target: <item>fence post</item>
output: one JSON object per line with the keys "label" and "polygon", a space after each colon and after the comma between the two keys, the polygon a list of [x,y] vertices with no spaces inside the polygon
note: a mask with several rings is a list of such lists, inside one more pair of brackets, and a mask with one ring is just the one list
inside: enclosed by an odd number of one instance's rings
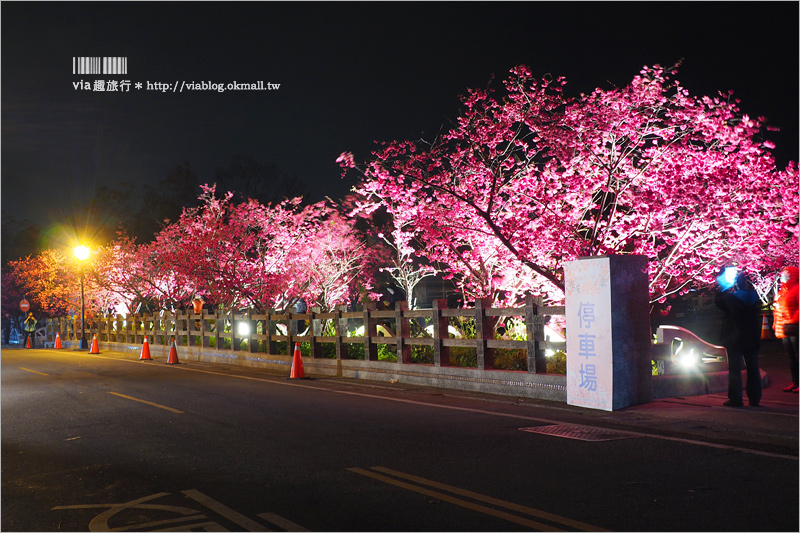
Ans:
{"label": "fence post", "polygon": [[207,337],[205,333],[209,330],[208,323],[208,311],[204,309],[201,311],[200,318],[200,325],[199,332],[201,340],[201,344],[200,345],[204,348],[208,348],[210,344],[208,335]]}
{"label": "fence post", "polygon": [[293,313],[287,308],[284,313],[288,316],[287,325],[287,354],[289,357],[293,357],[294,343],[297,342],[295,338],[298,333],[297,320],[293,318],[294,313]]}
{"label": "fence post", "polygon": [[169,331],[169,327],[168,312],[164,311],[165,312],[159,314],[159,326],[161,334],[162,344],[166,346],[170,346]]}
{"label": "fence post", "polygon": [[[171,331],[172,339],[166,339],[167,344],[170,346],[174,338],[177,347],[183,346],[184,338],[182,337],[186,336],[186,342],[188,346],[189,328],[188,320],[189,316],[187,309],[186,314],[182,314],[180,309],[176,308],[172,314],[171,325],[172,323]],[[185,332],[185,336],[182,332]]]}
{"label": "fence post", "polygon": [[250,353],[257,353],[259,350],[259,339],[254,338],[257,333],[257,323],[252,317],[253,313],[251,307],[247,312],[247,321],[249,326],[248,347]]}
{"label": "fence post", "polygon": [[214,331],[215,343],[215,347],[217,350],[222,349],[222,338],[220,335],[221,331],[224,330],[224,324],[223,313],[222,309],[216,308],[214,311],[215,330]]}
{"label": "fence post", "polygon": [[154,310],[152,316],[151,328],[153,339],[153,344],[164,344],[164,337],[160,334],[162,330],[162,325],[161,314]]}
{"label": "fence post", "polygon": [[378,361],[377,349],[377,345],[372,342],[372,339],[377,336],[377,319],[371,316],[371,312],[377,310],[377,306],[373,301],[364,305],[364,345],[365,361]]}
{"label": "fence post", "polygon": [[231,310],[231,347],[232,351],[240,351],[242,338],[239,334],[237,330],[238,330],[235,310]]}
{"label": "fence post", "polygon": [[322,321],[316,318],[316,315],[321,312],[320,307],[313,307],[311,310],[311,317],[309,321],[309,331],[311,335],[310,348],[310,353],[313,358],[322,358],[322,343],[317,342],[317,337],[322,336]]}
{"label": "fence post", "polygon": [[143,343],[143,339],[146,337],[150,343],[156,344],[155,329],[155,314],[142,313],[141,318],[141,330],[139,328],[138,319],[136,326],[137,332],[141,331],[141,334],[137,333],[137,344]]}
{"label": "fence post", "polygon": [[480,299],[476,299],[475,306],[476,339],[477,365],[478,370],[494,369],[494,350],[487,347],[487,341],[493,338],[494,331],[493,322],[490,318],[485,316],[485,311],[491,306],[492,298],[484,298]]}
{"label": "fence post", "polygon": [[195,332],[199,329],[197,326],[197,318],[193,319],[193,307],[187,307],[186,312],[186,316],[187,346],[196,346]]}
{"label": "fence post", "polygon": [[165,330],[168,334],[171,333],[172,339],[169,339],[167,335],[165,335],[165,343],[167,346],[171,345],[172,340],[175,339],[177,343],[177,311],[167,315],[167,317],[165,320]]}
{"label": "fence post", "polygon": [[275,335],[277,335],[277,325],[275,320],[273,320],[274,309],[267,309],[267,319],[266,328],[268,336],[267,345],[267,353],[272,354],[277,354],[277,342],[274,338]]}
{"label": "fence post", "polygon": [[525,304],[525,318],[527,338],[527,347],[528,373],[546,373],[546,359],[544,353],[540,346],[540,342],[544,340],[544,317],[539,314],[539,308],[542,304],[543,300],[541,296],[526,295]]}
{"label": "fence post", "polygon": [[434,346],[434,366],[438,367],[450,365],[450,352],[449,347],[444,345],[444,339],[449,338],[449,333],[448,329],[449,323],[449,319],[442,316],[442,310],[447,309],[447,299],[436,299],[433,303]]}
{"label": "fence post", "polygon": [[[171,314],[171,318],[167,318],[165,322],[165,329],[172,334],[172,339],[170,339],[165,336],[165,343],[168,347],[170,345],[173,338],[177,344],[177,340],[178,318],[177,311],[173,311]],[[171,329],[169,328],[171,324]]]}
{"label": "fence post", "polygon": [[403,316],[403,311],[408,310],[408,301],[395,301],[395,335],[397,342],[396,346],[397,354],[397,362],[402,364],[407,363],[411,363],[411,346],[406,343],[405,339],[410,338],[410,325],[408,317]]}
{"label": "fence post", "polygon": [[335,311],[336,315],[334,319],[334,332],[336,337],[335,348],[336,359],[339,360],[348,358],[348,345],[344,343],[342,339],[347,335],[348,324],[347,326],[348,319],[342,317],[342,313],[347,311],[347,306],[343,305]]}

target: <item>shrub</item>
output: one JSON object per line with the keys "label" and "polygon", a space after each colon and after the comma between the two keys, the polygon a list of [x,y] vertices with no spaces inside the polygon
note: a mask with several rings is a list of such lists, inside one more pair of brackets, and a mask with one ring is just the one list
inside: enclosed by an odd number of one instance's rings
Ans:
{"label": "shrub", "polygon": [[522,349],[496,349],[494,355],[494,368],[500,370],[510,370],[525,371],[528,369],[527,358],[527,351]]}
{"label": "shrub", "polygon": [[348,358],[356,360],[365,360],[364,347],[364,343],[356,343],[354,344],[348,344]]}
{"label": "shrub", "polygon": [[547,359],[546,364],[547,362],[546,372],[556,374],[566,374],[566,358],[567,354],[561,350],[557,350],[553,355],[546,358]]}
{"label": "shrub", "polygon": [[470,368],[477,368],[477,351],[475,348],[459,347],[450,347],[450,366]]}
{"label": "shrub", "polygon": [[432,346],[411,345],[411,357],[412,363],[423,364],[434,364],[434,351]]}
{"label": "shrub", "polygon": [[378,344],[377,347],[378,356],[378,360],[382,361],[397,362],[397,353],[394,345],[384,344]]}

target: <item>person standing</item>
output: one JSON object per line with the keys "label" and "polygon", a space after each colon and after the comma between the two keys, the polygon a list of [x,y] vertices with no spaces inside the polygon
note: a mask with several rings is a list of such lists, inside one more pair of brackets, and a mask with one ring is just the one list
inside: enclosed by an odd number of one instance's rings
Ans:
{"label": "person standing", "polygon": [[32,312],[29,312],[28,315],[23,324],[24,335],[23,342],[23,346],[27,346],[28,339],[30,338],[31,348],[35,348],[35,334],[37,321]]}
{"label": "person standing", "polygon": [[780,284],[774,304],[774,317],[773,326],[776,338],[781,339],[785,350],[789,358],[792,381],[790,385],[783,389],[784,392],[798,393],[798,267],[785,267],[781,273]]}
{"label": "person standing", "polygon": [[13,324],[13,320],[9,312],[4,312],[2,318],[2,345],[10,345],[10,334]]}
{"label": "person standing", "polygon": [[[754,407],[759,405],[762,393],[762,384],[758,361],[761,336],[760,299],[744,272],[731,271],[729,266],[727,279],[724,271],[718,278],[722,291],[717,294],[714,302],[724,313],[722,333],[722,345],[726,348],[729,368],[728,387],[728,399],[722,405],[734,407],[743,407],[742,375],[742,360],[745,364],[747,375],[746,390],[749,404]],[[730,279],[735,280],[731,286]]]}
{"label": "person standing", "polygon": [[[305,299],[301,297],[295,301],[292,307],[295,312],[299,314],[303,314],[307,313],[308,308]],[[306,324],[304,320],[296,320],[296,332],[293,333],[300,335],[305,332]]]}

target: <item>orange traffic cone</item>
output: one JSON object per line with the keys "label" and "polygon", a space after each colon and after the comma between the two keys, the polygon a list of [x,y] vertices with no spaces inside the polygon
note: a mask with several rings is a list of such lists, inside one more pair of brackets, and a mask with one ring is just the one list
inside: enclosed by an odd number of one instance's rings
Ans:
{"label": "orange traffic cone", "polygon": [[768,323],[768,319],[766,315],[763,316],[762,326],[761,339],[763,340],[768,339],[772,339],[772,332],[770,328]]}
{"label": "orange traffic cone", "polygon": [[91,354],[100,354],[99,349],[97,337],[97,334],[94,334],[93,337],[90,351],[88,352]]}
{"label": "orange traffic cone", "polygon": [[172,346],[171,346],[167,362],[167,364],[180,364],[178,358],[176,344],[174,337],[173,339]]}
{"label": "orange traffic cone", "polygon": [[31,348],[31,343],[30,336],[27,337],[26,348]]}
{"label": "orange traffic cone", "polygon": [[54,349],[62,349],[62,345],[60,337],[60,335],[57,331],[56,334],[54,346]]}
{"label": "orange traffic cone", "polygon": [[310,379],[305,376],[304,370],[299,343],[295,343],[295,347],[293,357],[291,371],[290,375],[290,379]]}
{"label": "orange traffic cone", "polygon": [[147,336],[144,337],[143,345],[141,353],[140,360],[143,360],[152,361],[152,359],[150,353],[149,345]]}

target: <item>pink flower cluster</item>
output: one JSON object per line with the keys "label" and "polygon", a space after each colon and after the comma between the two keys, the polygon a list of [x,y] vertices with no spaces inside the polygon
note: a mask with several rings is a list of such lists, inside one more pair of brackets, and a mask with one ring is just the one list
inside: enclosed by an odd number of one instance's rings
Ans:
{"label": "pink flower cluster", "polygon": [[761,138],[766,129],[763,119],[755,120],[741,113],[730,93],[713,98],[692,96],[672,77],[676,68],[645,67],[626,88],[597,89],[591,94],[569,99],[562,90],[566,80],[534,79],[528,67],[517,67],[505,82],[502,98],[487,90],[472,90],[463,98],[464,110],[453,129],[433,143],[403,141],[389,143],[366,164],[365,179],[358,190],[367,201],[360,209],[366,213],[384,206],[394,218],[396,228],[410,228],[421,255],[458,281],[467,296],[519,301],[525,292],[539,292],[556,301],[563,299],[563,262],[583,257],[616,254],[640,254],[649,257],[651,298],[655,300],[713,283],[717,267],[732,261],[755,273],[776,272],[783,264],[797,264],[798,176],[796,164],[779,171],[769,150],[775,146]]}

